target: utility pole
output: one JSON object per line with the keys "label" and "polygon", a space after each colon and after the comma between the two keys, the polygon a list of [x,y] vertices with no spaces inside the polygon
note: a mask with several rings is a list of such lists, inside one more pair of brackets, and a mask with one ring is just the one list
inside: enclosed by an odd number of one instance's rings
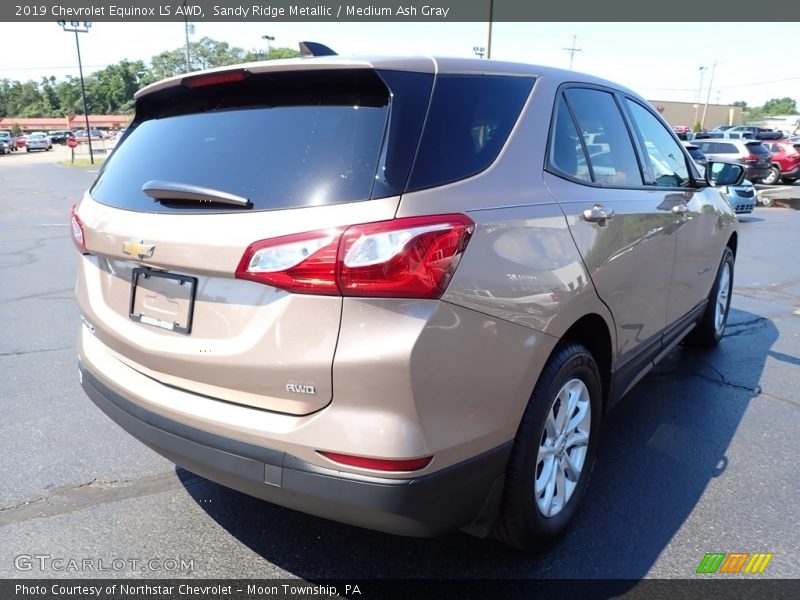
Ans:
{"label": "utility pole", "polygon": [[699,66],[700,78],[700,85],[698,89],[697,95],[695,116],[693,126],[699,122],[699,112],[701,101],[702,90],[704,74],[705,70],[708,68],[704,66]]}
{"label": "utility pole", "polygon": [[570,62],[569,69],[572,70],[573,66],[574,57],[575,53],[583,51],[581,49],[576,47],[576,43],[577,35],[574,35],[573,38],[572,48],[562,48],[570,54]]}
{"label": "utility pole", "polygon": [[488,40],[486,52],[486,58],[489,59],[491,58],[492,32],[493,20],[493,0],[489,0],[489,12],[488,35]]}
{"label": "utility pole", "polygon": [[718,62],[713,62],[712,66],[708,89],[707,96],[703,112],[701,123],[701,130],[704,126],[704,125],[711,93],[715,71],[715,68]]}

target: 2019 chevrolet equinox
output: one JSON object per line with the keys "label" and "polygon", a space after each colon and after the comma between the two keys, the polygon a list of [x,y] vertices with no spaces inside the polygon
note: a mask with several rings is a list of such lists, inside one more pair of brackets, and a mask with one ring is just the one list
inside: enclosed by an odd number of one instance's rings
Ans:
{"label": "2019 chevrolet equinox", "polygon": [[77,296],[83,323],[79,339],[79,371],[84,391],[103,411],[142,442],[190,471],[268,501],[346,523],[404,535],[428,536],[459,528],[527,549],[560,533],[575,513],[594,465],[603,416],[657,361],[682,340],[708,346],[718,343],[726,326],[737,246],[736,217],[718,187],[741,182],[743,167],[711,162],[702,178],[675,135],[649,103],[628,89],[587,75],[537,66],[494,61],[429,58],[349,58],[326,56],[246,64],[175,77],[146,87],[136,95],[136,117],[92,186],[71,212],[71,231],[80,254]]}

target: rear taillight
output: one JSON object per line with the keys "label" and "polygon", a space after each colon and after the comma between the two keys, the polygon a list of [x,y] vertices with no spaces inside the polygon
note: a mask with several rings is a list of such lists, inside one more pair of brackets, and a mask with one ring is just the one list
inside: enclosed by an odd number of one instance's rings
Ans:
{"label": "rear taillight", "polygon": [[297,293],[336,295],[340,293],[336,280],[336,268],[338,247],[343,229],[324,230],[280,237],[253,243],[246,250],[236,271],[236,277],[255,281]]}
{"label": "rear taillight", "polygon": [[336,229],[310,232],[255,242],[247,248],[236,271],[237,278],[252,280],[297,293],[354,296],[425,298],[438,298],[443,293],[474,230],[474,222],[463,214],[403,218]]}
{"label": "rear taillight", "polygon": [[71,210],[70,221],[70,226],[72,239],[79,251],[83,254],[87,254],[88,252],[86,245],[84,224],[78,216],[76,212],[76,206],[73,206]]}
{"label": "rear taillight", "polygon": [[432,460],[432,456],[410,459],[381,459],[335,453],[320,451],[320,454],[332,461],[345,465],[374,470],[390,472],[414,471],[426,467]]}
{"label": "rear taillight", "polygon": [[756,162],[761,158],[757,155],[753,155],[751,154],[744,157],[744,161],[747,162]]}

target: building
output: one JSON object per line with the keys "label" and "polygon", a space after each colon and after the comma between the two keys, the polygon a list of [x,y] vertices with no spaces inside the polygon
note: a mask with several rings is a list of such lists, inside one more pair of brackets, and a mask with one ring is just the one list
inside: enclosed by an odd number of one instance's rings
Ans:
{"label": "building", "polygon": [[[11,130],[16,124],[23,132],[61,130],[81,130],[86,128],[86,119],[82,114],[62,117],[42,118],[8,117],[0,118],[0,130]],[[131,115],[88,115],[90,129],[119,129],[127,126],[132,119]]]}
{"label": "building", "polygon": [[[711,129],[720,125],[743,125],[742,107],[716,104],[708,104],[707,109],[705,103],[670,102],[672,101],[649,100],[652,104],[671,126],[685,126],[692,129],[696,122],[701,122],[702,128]],[[702,119],[705,111],[705,120]]]}

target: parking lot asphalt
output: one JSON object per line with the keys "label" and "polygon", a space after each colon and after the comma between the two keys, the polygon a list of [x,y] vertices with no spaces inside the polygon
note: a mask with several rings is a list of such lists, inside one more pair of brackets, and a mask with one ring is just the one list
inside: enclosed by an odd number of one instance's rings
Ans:
{"label": "parking lot asphalt", "polygon": [[[800,479],[797,465],[800,440],[800,210],[779,207],[761,208],[741,220],[734,295],[726,337],[719,349],[704,351],[676,348],[608,417],[588,496],[570,531],[547,550],[526,555],[457,532],[435,540],[399,538],[332,523],[262,502],[205,480],[172,465],[124,433],[90,402],[78,385],[75,344],[80,320],[73,296],[77,258],[67,230],[68,210],[94,179],[97,170],[59,167],[50,156],[0,156],[0,438],[3,442],[0,467],[0,577],[150,577],[449,578],[691,578],[706,552],[769,552],[775,554],[763,577],[800,578]],[[69,559],[162,561],[104,572],[20,566],[19,555],[41,555]],[[191,568],[167,570],[163,560],[190,560]],[[800,184],[783,193],[800,205]]]}

